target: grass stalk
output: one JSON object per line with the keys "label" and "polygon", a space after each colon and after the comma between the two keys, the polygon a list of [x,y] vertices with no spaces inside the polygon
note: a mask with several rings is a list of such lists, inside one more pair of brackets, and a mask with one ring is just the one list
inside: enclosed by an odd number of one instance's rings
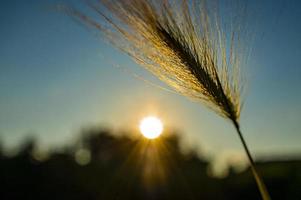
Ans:
{"label": "grass stalk", "polygon": [[221,20],[215,1],[199,0],[119,0],[94,0],[86,3],[102,20],[97,20],[75,9],[66,9],[67,13],[89,26],[103,33],[103,35],[112,45],[128,55],[137,63],[142,66],[179,93],[203,104],[222,117],[232,121],[236,129],[248,158],[255,179],[263,200],[270,200],[269,194],[261,177],[257,171],[254,162],[241,132],[238,122],[241,110],[241,93],[244,87],[241,81],[240,72],[245,57],[244,46],[243,28],[242,24],[231,22],[229,27],[236,26],[231,30],[225,28],[227,24]]}
{"label": "grass stalk", "polygon": [[250,152],[248,147],[241,132],[239,124],[235,121],[233,121],[233,123],[237,132],[241,142],[243,146],[249,162],[250,163],[250,167],[256,182],[262,198],[264,200],[271,200],[269,193],[262,178],[258,172],[256,168],[255,163]]}

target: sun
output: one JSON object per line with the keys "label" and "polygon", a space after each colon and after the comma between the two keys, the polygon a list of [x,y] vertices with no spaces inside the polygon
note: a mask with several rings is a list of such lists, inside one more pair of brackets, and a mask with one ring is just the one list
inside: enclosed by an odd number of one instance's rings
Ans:
{"label": "sun", "polygon": [[139,127],[141,132],[143,136],[149,139],[154,139],[156,138],[162,133],[163,129],[163,125],[160,119],[156,117],[150,116],[143,118],[140,123]]}

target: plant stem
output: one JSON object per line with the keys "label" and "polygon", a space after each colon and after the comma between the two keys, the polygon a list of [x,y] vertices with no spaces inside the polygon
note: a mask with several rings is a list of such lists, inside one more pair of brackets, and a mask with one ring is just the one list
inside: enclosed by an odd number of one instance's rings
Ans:
{"label": "plant stem", "polygon": [[245,151],[247,155],[248,159],[250,163],[251,170],[255,179],[259,190],[261,194],[262,199],[265,200],[271,200],[270,196],[264,183],[262,178],[257,171],[255,165],[254,161],[251,155],[246,143],[240,130],[240,128],[239,124],[235,121],[233,121],[235,127],[241,141],[243,145]]}

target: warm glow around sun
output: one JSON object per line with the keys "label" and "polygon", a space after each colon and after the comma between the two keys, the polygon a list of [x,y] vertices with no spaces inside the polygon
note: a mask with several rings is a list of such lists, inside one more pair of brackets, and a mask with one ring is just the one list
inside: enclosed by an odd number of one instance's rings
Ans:
{"label": "warm glow around sun", "polygon": [[154,139],[156,138],[162,133],[163,129],[163,125],[160,119],[156,117],[150,116],[148,117],[146,117],[141,120],[139,128],[144,137],[148,138],[149,139]]}

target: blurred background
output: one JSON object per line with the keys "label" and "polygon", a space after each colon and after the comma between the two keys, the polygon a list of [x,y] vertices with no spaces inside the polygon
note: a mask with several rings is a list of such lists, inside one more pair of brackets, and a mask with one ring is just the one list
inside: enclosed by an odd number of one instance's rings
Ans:
{"label": "blurred background", "polygon": [[[28,1],[14,0],[3,0],[0,7],[0,158],[0,199],[211,199],[259,199],[259,193],[249,170],[241,144],[231,124],[200,105],[178,95],[163,89],[168,87],[146,72],[128,58],[103,41],[98,33],[88,29],[57,10],[58,5],[71,5],[90,12],[81,1],[63,0]],[[256,0],[246,1],[248,13],[247,24],[250,31],[250,57],[245,68],[248,86],[241,118],[242,131],[270,191],[272,199],[301,199],[300,189],[301,171],[301,104],[301,78],[301,39],[299,35],[301,31],[301,3],[296,0],[289,1]],[[150,115],[158,116],[164,125],[162,136],[155,140],[148,140],[142,137],[138,130],[140,119]],[[227,1],[222,5],[227,6]]]}
{"label": "blurred background", "polygon": [[[154,140],[150,140],[143,137],[127,137],[131,133],[125,132],[116,134],[107,129],[96,127],[83,130],[76,141],[68,146],[48,152],[37,151],[36,141],[30,138],[23,142],[15,156],[4,156],[2,151],[0,155],[1,199],[94,199],[191,199],[260,199],[260,195],[250,169],[238,169],[234,166],[229,166],[228,173],[226,177],[219,177],[213,176],[210,170],[210,161],[192,149],[185,151],[181,150],[180,139],[177,132],[163,132],[161,137]],[[257,162],[257,166],[264,179],[273,199],[301,199],[300,189],[301,179],[301,159],[298,160],[280,160]]]}

